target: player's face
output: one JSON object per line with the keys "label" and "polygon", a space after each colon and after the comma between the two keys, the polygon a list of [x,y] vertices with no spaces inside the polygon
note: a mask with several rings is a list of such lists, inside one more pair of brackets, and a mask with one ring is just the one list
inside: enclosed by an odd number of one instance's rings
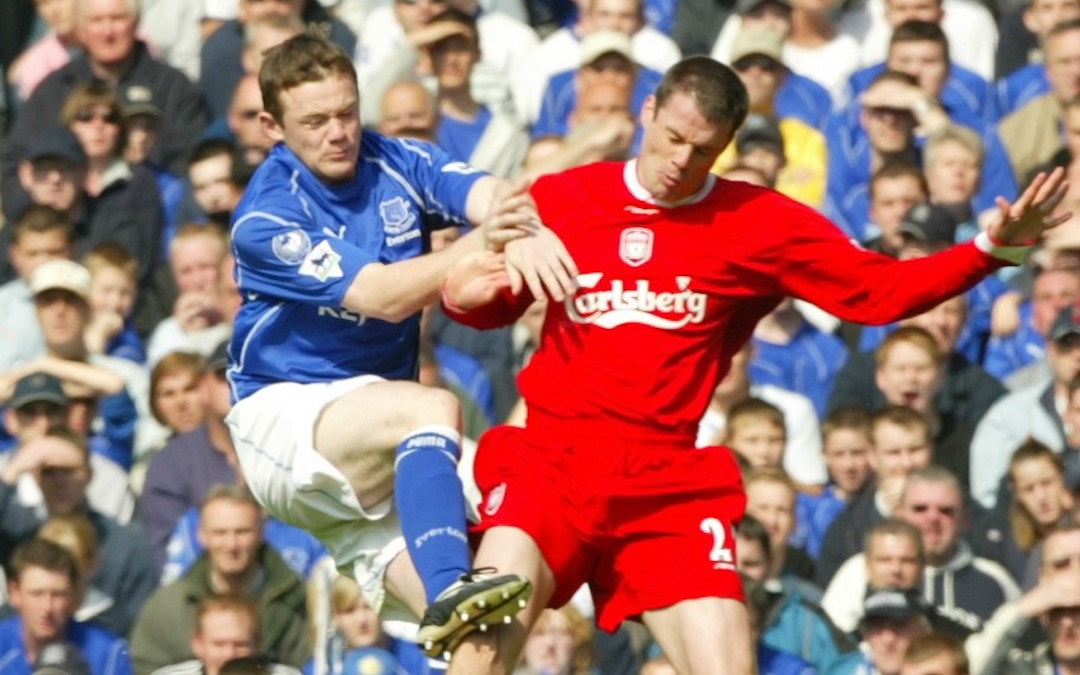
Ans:
{"label": "player's face", "polygon": [[197,372],[183,370],[164,376],[157,380],[153,395],[155,399],[155,407],[165,425],[179,434],[190,431],[199,426],[205,418],[206,405],[205,392]]}
{"label": "player's face", "polygon": [[304,83],[283,91],[279,95],[283,119],[279,126],[267,113],[262,116],[267,132],[276,140],[284,142],[317,177],[327,183],[337,183],[349,180],[355,176],[361,137],[359,98],[356,82],[348,77],[333,75],[324,79]]}
{"label": "player's face", "polygon": [[692,96],[681,91],[670,96],[662,107],[657,107],[656,97],[649,97],[642,108],[641,121],[644,132],[641,152],[637,164],[637,176],[643,187],[658,201],[675,202],[694,195],[704,184],[718,155],[732,140],[734,130],[730,122],[711,123],[704,118]]}
{"label": "player's face", "polygon": [[962,497],[953,485],[943,482],[926,482],[921,481],[908,484],[905,490],[902,507],[902,518],[917,527],[922,534],[925,551],[930,560],[940,560],[950,555],[955,548],[962,516]]}
{"label": "player's face", "polygon": [[824,460],[830,476],[844,493],[850,495],[861,489],[870,473],[869,457],[870,449],[870,440],[866,434],[856,429],[839,428],[830,432],[824,440],[823,447]]}
{"label": "player's face", "polygon": [[908,406],[924,414],[932,409],[934,397],[940,387],[941,377],[941,368],[927,351],[917,345],[906,342],[897,342],[890,348],[884,361],[878,368],[876,374],[876,382],[888,404]]}
{"label": "player's face", "polygon": [[204,506],[199,531],[199,537],[208,554],[211,566],[215,573],[228,577],[247,574],[257,562],[257,552],[262,542],[261,521],[259,511],[255,506],[226,499],[217,499]]}
{"label": "player's face", "polygon": [[727,444],[754,468],[769,467],[779,467],[782,461],[785,442],[785,431],[771,420],[752,418],[739,419],[732,426]]}
{"label": "player's face", "polygon": [[345,639],[346,645],[349,649],[354,649],[379,645],[383,638],[382,626],[378,615],[365,600],[361,594],[350,608],[344,611],[334,613],[333,618],[334,624]]}
{"label": "player's face", "polygon": [[916,543],[910,537],[889,533],[876,535],[871,539],[870,546],[866,554],[866,560],[869,586],[874,589],[895,588],[912,588],[917,583],[922,571]]}
{"label": "player's face", "polygon": [[915,470],[929,465],[931,458],[931,445],[925,428],[921,426],[906,427],[888,422],[880,422],[873,431],[874,449],[870,456],[871,464],[880,480],[893,477],[905,477]]}
{"label": "player's face", "polygon": [[977,190],[981,174],[981,168],[976,154],[958,142],[950,142],[940,145],[935,155],[934,163],[925,169],[932,202],[942,204],[965,204],[969,202]]}
{"label": "player's face", "polygon": [[63,638],[66,627],[75,605],[75,594],[70,578],[65,574],[30,565],[9,588],[11,605],[19,612],[23,622],[23,629],[40,644]]}
{"label": "player's face", "polygon": [[780,483],[762,480],[753,483],[747,487],[747,503],[746,512],[756,518],[769,533],[771,545],[774,551],[782,551],[786,549],[786,542],[795,528],[794,509],[795,497],[789,487]]}
{"label": "player's face", "polygon": [[1064,482],[1064,477],[1056,464],[1049,459],[1036,457],[1022,461],[1014,466],[1010,475],[1013,486],[1013,492],[1019,504],[1040,526],[1049,526],[1058,520],[1071,501]]}
{"label": "player's face", "polygon": [[203,664],[208,675],[216,675],[227,662],[234,659],[253,655],[257,650],[256,636],[257,628],[247,613],[222,610],[213,610],[203,615],[199,622],[198,631],[192,638],[191,644],[193,653]]}

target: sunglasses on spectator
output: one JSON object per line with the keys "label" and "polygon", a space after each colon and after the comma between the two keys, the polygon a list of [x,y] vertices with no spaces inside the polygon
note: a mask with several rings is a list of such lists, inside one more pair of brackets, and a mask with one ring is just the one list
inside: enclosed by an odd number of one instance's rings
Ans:
{"label": "sunglasses on spectator", "polygon": [[769,56],[754,54],[740,59],[734,64],[734,68],[738,71],[743,72],[755,67],[768,72],[774,72],[778,71],[782,68],[782,64]]}
{"label": "sunglasses on spectator", "polygon": [[85,123],[97,120],[103,121],[109,124],[119,125],[121,121],[120,115],[114,111],[103,112],[90,109],[84,109],[77,112],[74,118],[75,121]]}

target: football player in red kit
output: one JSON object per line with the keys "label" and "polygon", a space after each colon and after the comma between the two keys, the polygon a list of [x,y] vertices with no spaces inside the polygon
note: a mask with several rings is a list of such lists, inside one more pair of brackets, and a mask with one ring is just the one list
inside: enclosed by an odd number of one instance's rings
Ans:
{"label": "football player in red kit", "polygon": [[[745,117],[748,104],[742,84],[732,70],[706,57],[690,57],[673,66],[640,112],[644,133],[640,156],[628,162],[595,164],[540,178],[531,189],[541,220],[561,237],[580,269],[576,294],[562,303],[549,302],[540,347],[518,380],[529,412],[525,428],[497,427],[481,438],[475,474],[485,499],[481,505],[483,539],[475,563],[528,576],[536,589],[531,605],[490,639],[474,633],[455,653],[450,672],[511,672],[529,626],[543,607],[563,605],[583,582],[591,585],[599,627],[613,631],[626,618],[642,618],[679,673],[754,673],[750,630],[735,562],[733,526],[743,515],[745,498],[736,462],[725,448],[694,449],[695,433],[712,391],[758,322],[786,296],[802,298],[845,320],[879,325],[925,311],[1006,264],[1020,261],[1043,232],[1068,216],[1052,214],[1064,195],[1063,171],[1037,177],[1014,204],[1000,201],[1000,220],[973,241],[929,257],[901,262],[860,248],[817,212],[765,188],[719,179],[709,171]],[[520,315],[532,301],[529,291],[515,293],[495,254],[478,254],[448,277],[442,301],[449,314],[476,328],[504,325]],[[524,194],[507,196],[506,209],[519,208]]]}

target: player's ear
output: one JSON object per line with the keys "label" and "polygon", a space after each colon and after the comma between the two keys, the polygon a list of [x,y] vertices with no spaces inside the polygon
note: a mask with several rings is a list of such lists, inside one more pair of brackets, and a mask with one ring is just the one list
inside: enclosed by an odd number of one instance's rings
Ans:
{"label": "player's ear", "polygon": [[265,134],[276,142],[280,142],[284,140],[283,131],[278,121],[269,113],[262,110],[259,114],[259,121]]}
{"label": "player's ear", "polygon": [[645,100],[642,106],[640,114],[640,124],[643,126],[656,117],[656,99],[655,95],[649,95]]}

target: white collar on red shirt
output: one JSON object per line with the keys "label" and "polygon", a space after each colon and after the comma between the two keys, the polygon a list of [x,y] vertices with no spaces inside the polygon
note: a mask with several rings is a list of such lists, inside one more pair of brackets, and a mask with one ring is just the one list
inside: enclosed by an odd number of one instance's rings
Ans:
{"label": "white collar on red shirt", "polygon": [[716,176],[710,173],[701,188],[694,194],[678,201],[672,202],[656,199],[640,182],[636,174],[637,157],[626,162],[623,173],[625,185],[629,191],[636,199],[665,208],[673,208],[689,204],[694,204],[704,199],[711,191],[716,183]]}

